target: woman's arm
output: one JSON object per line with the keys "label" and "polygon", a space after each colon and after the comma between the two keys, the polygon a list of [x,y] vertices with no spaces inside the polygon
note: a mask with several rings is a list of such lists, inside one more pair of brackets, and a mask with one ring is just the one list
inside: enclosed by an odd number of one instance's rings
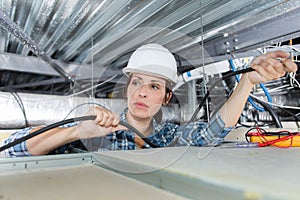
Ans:
{"label": "woman's arm", "polygon": [[[29,154],[34,155],[43,155],[47,154],[51,151],[66,144],[80,139],[76,129],[78,127],[74,126],[73,127],[63,128],[55,128],[38,135],[26,141],[26,146]],[[31,131],[31,133],[38,130],[40,128],[36,128]]]}
{"label": "woman's arm", "polygon": [[98,137],[102,137],[110,133],[114,132],[118,130],[122,130],[125,128],[119,124],[119,115],[99,106],[95,106],[90,108],[88,115],[96,115],[96,119],[92,120],[84,121],[75,126],[66,128],[57,128],[50,130],[31,139],[27,140],[27,147],[30,154],[35,155],[42,155],[46,154],[52,150],[71,142],[78,140]]}
{"label": "woman's arm", "polygon": [[281,51],[275,51],[257,57],[252,61],[251,66],[249,66],[256,70],[245,74],[243,74],[240,82],[230,97],[222,107],[219,111],[221,117],[225,123],[225,127],[230,127],[236,125],[242,111],[249,95],[254,85],[259,83],[277,79],[285,75],[286,72],[294,72],[297,70],[297,66],[292,60],[288,59],[289,53]]}
{"label": "woman's arm", "polygon": [[[15,156],[40,155],[44,155],[57,148],[74,141],[82,139],[86,139],[90,138],[101,137],[118,130],[122,130],[127,129],[119,124],[119,117],[116,113],[112,113],[112,112],[101,107],[95,106],[90,109],[87,115],[95,115],[97,116],[95,120],[82,121],[82,122],[76,125],[69,127],[60,127],[49,130],[29,139],[26,141],[6,151],[8,156]],[[17,132],[11,135],[6,141],[7,144],[34,132],[42,128],[40,126],[35,128],[28,128]]]}

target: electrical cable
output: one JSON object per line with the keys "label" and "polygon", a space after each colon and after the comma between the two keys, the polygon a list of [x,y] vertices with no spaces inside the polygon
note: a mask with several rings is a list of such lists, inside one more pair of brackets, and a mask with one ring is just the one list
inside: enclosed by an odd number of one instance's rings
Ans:
{"label": "electrical cable", "polygon": [[[1,147],[0,148],[0,152],[6,149],[16,145],[33,137],[51,129],[62,125],[78,121],[87,120],[94,120],[96,116],[85,116],[81,117],[73,118],[54,123],[36,131],[28,135],[18,139],[12,142]],[[210,93],[208,92],[211,90],[221,81],[226,79],[232,76],[234,76],[238,74],[247,73],[255,70],[252,68],[246,68],[240,70],[234,71],[227,74],[213,83],[209,90],[208,90],[197,108],[193,114],[193,115],[190,120],[190,122],[194,121],[197,115],[201,108],[204,104]],[[148,145],[154,148],[158,147],[158,146],[152,143],[148,138],[144,138],[142,134],[134,127],[130,125],[127,123],[120,121],[120,124],[126,127],[131,130],[144,140]]]}
{"label": "electrical cable", "polygon": [[[300,108],[300,107],[288,106],[280,105],[272,103],[270,104],[262,99],[259,100],[266,103],[267,103],[271,106],[274,106],[282,108],[291,109],[299,110]],[[254,98],[258,99],[258,97],[252,94],[249,95],[252,96]]]}
{"label": "electrical cable", "polygon": [[[135,128],[127,123],[120,121],[120,124],[125,126],[126,127],[130,129],[134,132],[142,139],[150,146],[153,147],[157,147],[156,145],[151,142],[148,138],[144,138],[142,134]],[[104,107],[104,106],[98,103],[90,102],[86,103],[83,103],[75,107],[68,113],[64,119],[64,120],[76,109],[81,106],[89,104],[92,104],[100,106],[106,109],[108,109]]]}
{"label": "electrical cable", "polygon": [[[270,94],[266,88],[263,83],[259,83],[260,86],[264,92],[267,97],[268,101],[271,103],[272,103],[272,99],[270,95]],[[264,112],[265,110],[264,108],[260,107],[254,103],[252,98],[249,96],[248,98],[248,102],[251,103],[252,106],[259,111],[260,111]],[[234,66],[233,60],[229,60],[229,62],[230,66],[233,71],[236,71],[235,64]],[[236,75],[235,75],[237,82],[240,82],[240,78]]]}
{"label": "electrical cable", "polygon": [[274,111],[270,105],[264,102],[259,100],[260,99],[255,99],[255,101],[256,101],[264,107],[264,109],[268,111],[276,125],[277,128],[283,128],[283,127],[280,120],[278,116]]}
{"label": "electrical cable", "polygon": [[[40,134],[47,131],[60,126],[66,124],[79,121],[90,120],[95,120],[96,116],[82,116],[84,117],[69,118],[71,119],[64,120],[51,124],[36,131],[30,134],[20,138],[12,142],[2,146],[1,148],[0,146],[0,152],[4,151],[4,150],[16,145],[27,140]],[[120,121],[120,125],[122,125],[129,129],[135,133],[140,137],[150,146],[154,148],[158,147],[158,146],[152,143],[148,138],[144,138],[142,134],[135,128],[127,123],[122,121]]]}
{"label": "electrical cable", "polygon": [[238,74],[248,73],[249,72],[254,71],[254,69],[252,68],[244,68],[246,69],[236,70],[238,71],[233,71],[225,75],[221,78],[216,80],[211,86],[209,90],[208,89],[205,95],[200,103],[194,112],[190,120],[189,121],[189,122],[193,122],[196,118],[198,114],[198,113],[204,104],[210,93],[209,91],[213,89],[219,82],[228,78],[232,76],[234,76]]}
{"label": "electrical cable", "polygon": [[281,107],[278,107],[279,109],[288,114],[292,116],[291,117],[295,119],[297,123],[298,121],[299,123],[300,119],[297,115],[298,114],[295,114],[292,112],[288,110]]}
{"label": "electrical cable", "polygon": [[[199,105],[193,114],[189,122],[190,122],[194,121],[199,112],[201,108],[204,104],[209,95],[209,91],[213,89],[219,82],[228,78],[228,77],[235,76],[242,73],[247,73],[255,70],[252,68],[246,68],[244,69],[235,71],[231,71],[233,72],[227,74],[220,79],[219,79],[215,82],[207,92],[203,98]],[[266,109],[270,114],[275,123],[277,128],[281,128],[283,127],[280,121],[278,116],[271,107],[271,106],[261,101],[257,98],[254,99],[261,104],[264,108],[264,110]]]}
{"label": "electrical cable", "polygon": [[[288,148],[293,146],[293,138],[300,135],[300,133],[298,132],[281,131],[275,132],[268,132],[263,129],[256,126],[257,127],[248,130],[245,135],[246,141],[249,142],[248,137],[249,137],[253,136],[261,138],[259,142],[254,142],[257,144],[257,148],[258,147],[275,146],[281,148]],[[280,143],[281,142],[290,140],[290,144],[287,146]],[[268,136],[278,136],[278,138],[276,139],[269,139],[265,138]],[[251,132],[252,130],[256,130],[256,132]]]}

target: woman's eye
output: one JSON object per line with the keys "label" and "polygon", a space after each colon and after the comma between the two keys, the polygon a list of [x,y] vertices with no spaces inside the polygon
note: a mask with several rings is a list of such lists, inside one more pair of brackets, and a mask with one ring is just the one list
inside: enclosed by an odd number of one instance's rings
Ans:
{"label": "woman's eye", "polygon": [[140,84],[140,82],[138,81],[132,81],[132,85],[137,86],[141,85]]}
{"label": "woman's eye", "polygon": [[157,85],[152,85],[152,88],[156,90],[159,90],[161,88]]}

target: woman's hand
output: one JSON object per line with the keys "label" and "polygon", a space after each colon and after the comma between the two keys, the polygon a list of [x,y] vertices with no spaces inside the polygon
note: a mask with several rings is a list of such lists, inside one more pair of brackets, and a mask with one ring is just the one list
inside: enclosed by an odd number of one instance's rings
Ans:
{"label": "woman's hand", "polygon": [[118,114],[111,112],[111,111],[99,106],[93,106],[95,107],[91,107],[86,115],[95,115],[97,119],[93,120],[84,121],[80,123],[77,127],[77,129],[80,139],[85,139],[97,137],[101,137],[119,130],[126,130],[127,128],[119,124],[120,120],[120,118]]}
{"label": "woman's hand", "polygon": [[254,85],[262,82],[266,82],[272,80],[277,79],[282,76],[284,76],[286,72],[295,72],[297,69],[297,65],[293,61],[289,59],[289,53],[281,51],[275,51],[256,57],[251,63],[251,67],[256,71],[252,71],[243,75],[240,82],[237,86],[232,94],[225,104],[221,108],[219,111],[221,117],[225,123],[225,127],[230,127],[235,126],[243,110],[248,97]]}
{"label": "woman's hand", "polygon": [[256,70],[255,71],[245,74],[245,76],[247,76],[249,81],[254,85],[258,83],[265,82],[277,79],[285,75],[286,72],[296,72],[297,68],[297,65],[290,59],[289,58],[289,53],[283,51],[277,50],[279,51],[270,52],[263,55],[257,57],[251,62],[251,66],[249,66]]}

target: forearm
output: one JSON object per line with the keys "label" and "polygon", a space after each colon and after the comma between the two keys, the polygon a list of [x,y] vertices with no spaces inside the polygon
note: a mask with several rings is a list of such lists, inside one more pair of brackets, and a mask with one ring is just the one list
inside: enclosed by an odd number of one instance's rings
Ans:
{"label": "forearm", "polygon": [[250,82],[247,75],[243,75],[240,82],[239,83],[232,94],[226,102],[221,108],[219,111],[219,113],[221,117],[225,123],[225,127],[228,127],[235,126],[243,110],[244,106],[251,91],[254,85]]}
{"label": "forearm", "polygon": [[277,79],[283,76],[288,72],[297,72],[297,66],[292,60],[288,59],[289,53],[281,51],[274,51],[257,57],[252,61],[251,66],[255,71],[243,74],[241,81],[231,96],[228,100],[223,106],[220,110],[220,114],[225,123],[226,127],[230,126],[234,126],[237,122],[243,109],[252,88],[256,84],[261,83]]}
{"label": "forearm", "polygon": [[[26,145],[29,153],[33,155],[44,155],[50,152],[50,151],[66,144],[77,140],[80,139],[77,133],[76,126],[72,126],[74,127],[64,128],[58,128],[52,129],[34,137],[26,141]],[[37,130],[38,129],[35,129],[30,132],[33,132]]]}

